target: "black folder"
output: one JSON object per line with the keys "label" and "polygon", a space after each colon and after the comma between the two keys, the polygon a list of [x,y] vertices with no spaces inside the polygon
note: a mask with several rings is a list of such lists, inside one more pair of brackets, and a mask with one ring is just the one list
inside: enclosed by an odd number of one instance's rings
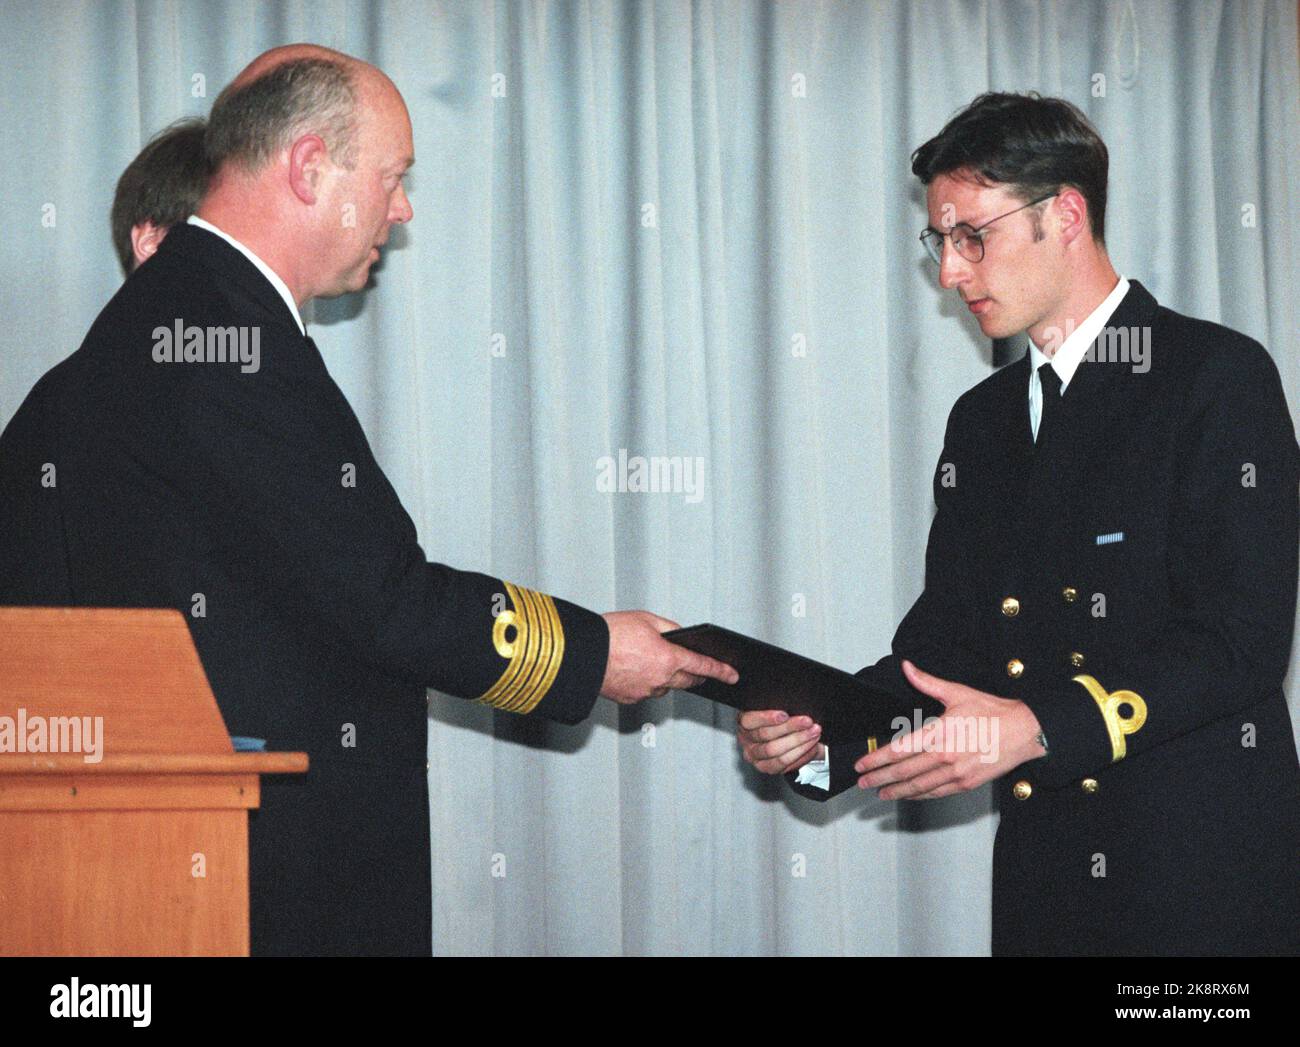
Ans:
{"label": "black folder", "polygon": [[899,730],[896,718],[908,720],[907,734],[915,727],[918,710],[921,718],[941,715],[944,709],[938,701],[915,692],[906,698],[871,686],[857,676],[743,634],[711,624],[702,624],[664,633],[665,640],[728,663],[739,672],[739,682],[733,685],[707,680],[688,691],[740,711],[778,709],[792,716],[805,715],[822,726],[821,741],[828,745],[850,742],[868,742],[870,749],[887,744]]}

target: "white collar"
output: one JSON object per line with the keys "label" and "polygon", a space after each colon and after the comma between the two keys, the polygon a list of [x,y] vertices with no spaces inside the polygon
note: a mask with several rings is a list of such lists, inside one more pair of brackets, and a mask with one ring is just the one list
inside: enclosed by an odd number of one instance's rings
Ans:
{"label": "white collar", "polygon": [[287,305],[301,332],[305,335],[305,327],[297,305],[288,287],[278,274],[250,249],[244,244],[209,222],[192,214],[186,221],[190,224],[206,230],[220,237],[247,257],[258,270],[265,276]]}
{"label": "white collar", "polygon": [[[1121,275],[1115,287],[1084,321],[1070,332],[1051,358],[1053,368],[1061,380],[1062,392],[1067,386],[1087,352],[1130,288],[1130,282]],[[1031,378],[1048,359],[1031,339],[1029,343]]]}

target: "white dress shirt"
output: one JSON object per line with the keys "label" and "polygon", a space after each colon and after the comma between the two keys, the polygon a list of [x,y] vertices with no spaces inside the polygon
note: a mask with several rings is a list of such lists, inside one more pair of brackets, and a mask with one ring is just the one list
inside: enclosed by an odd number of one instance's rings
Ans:
{"label": "white dress shirt", "polygon": [[[1049,361],[1060,378],[1062,394],[1091,346],[1129,290],[1130,282],[1121,276],[1109,295],[1071,332],[1061,332],[1065,337]],[[1032,431],[1036,440],[1042,413],[1042,388],[1037,369],[1049,359],[1031,338],[1028,346],[1029,362],[1028,404]],[[830,780],[829,747],[822,759],[809,762],[799,769],[796,783],[829,790]]]}
{"label": "white dress shirt", "polygon": [[[1062,395],[1089,349],[1129,290],[1130,282],[1121,275],[1115,287],[1084,321],[1065,337],[1051,358],[1052,367],[1061,380]],[[1028,393],[1030,418],[1033,434],[1036,439],[1042,412],[1042,388],[1037,369],[1049,359],[1030,338],[1029,345],[1030,372]]]}
{"label": "white dress shirt", "polygon": [[220,237],[247,257],[268,280],[284,300],[301,331],[305,336],[305,327],[297,305],[288,287],[278,274],[250,249],[245,245],[214,225],[192,214],[188,219],[188,223],[208,231]]}

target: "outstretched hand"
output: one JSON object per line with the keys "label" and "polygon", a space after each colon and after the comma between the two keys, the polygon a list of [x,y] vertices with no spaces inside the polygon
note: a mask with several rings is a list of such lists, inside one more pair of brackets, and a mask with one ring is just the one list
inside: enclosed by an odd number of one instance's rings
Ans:
{"label": "outstretched hand", "polygon": [[[860,788],[878,788],[880,799],[934,799],[973,789],[1046,752],[1036,740],[1041,727],[1031,709],[1019,700],[1007,699],[932,675],[903,660],[904,674],[913,687],[945,705],[945,713],[931,724],[861,757],[855,764]],[[968,744],[972,738],[985,742],[984,747]]]}
{"label": "outstretched hand", "polygon": [[724,663],[667,641],[659,634],[679,628],[676,623],[646,611],[622,611],[603,614],[609,628],[610,637],[609,656],[600,694],[620,704],[632,704],[650,697],[660,697],[670,690],[692,687],[706,679],[714,679],[733,685],[739,678],[735,669]]}

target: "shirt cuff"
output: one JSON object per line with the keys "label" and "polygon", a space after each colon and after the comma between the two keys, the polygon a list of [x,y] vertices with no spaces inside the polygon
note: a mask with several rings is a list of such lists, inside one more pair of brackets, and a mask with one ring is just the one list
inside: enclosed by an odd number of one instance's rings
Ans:
{"label": "shirt cuff", "polygon": [[823,758],[808,762],[799,769],[796,779],[796,784],[803,785],[808,785],[829,791],[830,785],[830,760],[829,747],[826,747]]}

